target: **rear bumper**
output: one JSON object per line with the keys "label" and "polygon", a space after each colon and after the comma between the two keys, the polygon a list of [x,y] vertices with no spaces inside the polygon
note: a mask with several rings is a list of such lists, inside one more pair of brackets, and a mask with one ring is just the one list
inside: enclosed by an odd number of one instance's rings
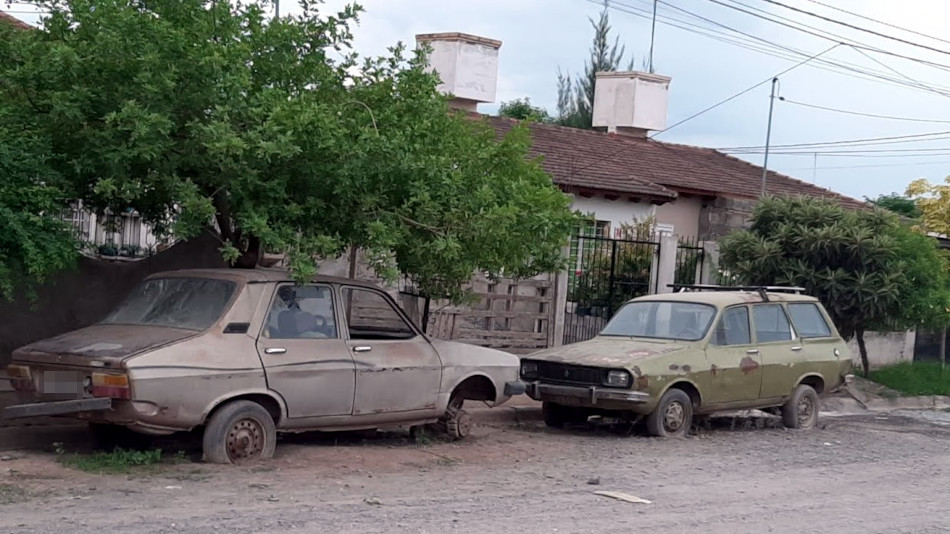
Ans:
{"label": "rear bumper", "polygon": [[610,401],[614,403],[644,404],[649,402],[650,398],[649,393],[621,389],[592,386],[570,386],[534,382],[527,384],[526,389],[528,396],[536,400],[544,400],[544,397],[566,397],[575,398],[595,406],[598,401]]}
{"label": "rear bumper", "polygon": [[511,381],[505,383],[504,390],[504,394],[507,396],[512,396],[524,394],[526,391],[526,386],[523,382],[519,381]]}
{"label": "rear bumper", "polygon": [[4,408],[2,415],[4,419],[9,419],[40,416],[59,415],[109,410],[112,408],[112,398],[92,398],[63,401],[34,403],[9,406]]}

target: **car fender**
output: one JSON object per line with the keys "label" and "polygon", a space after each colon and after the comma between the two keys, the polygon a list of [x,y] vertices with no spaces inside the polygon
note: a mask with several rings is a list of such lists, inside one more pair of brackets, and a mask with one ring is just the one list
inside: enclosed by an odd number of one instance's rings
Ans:
{"label": "car fender", "polygon": [[204,424],[212,412],[224,404],[230,401],[255,396],[262,396],[267,397],[276,402],[279,407],[280,413],[280,421],[286,419],[288,413],[286,403],[282,396],[274,391],[266,389],[253,388],[249,389],[230,391],[212,400],[201,415],[201,423]]}

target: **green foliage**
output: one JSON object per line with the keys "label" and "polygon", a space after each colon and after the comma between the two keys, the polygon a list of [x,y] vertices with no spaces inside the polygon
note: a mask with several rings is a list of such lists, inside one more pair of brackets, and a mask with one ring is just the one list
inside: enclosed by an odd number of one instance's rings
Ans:
{"label": "green foliage", "polygon": [[903,394],[912,396],[927,395],[950,395],[950,369],[946,369],[938,362],[904,362],[895,365],[882,368],[871,372],[870,376],[873,381],[886,386]]}
{"label": "green foliage", "polygon": [[938,183],[933,184],[923,179],[916,180],[909,185],[906,192],[908,196],[914,200],[921,214],[919,218],[919,226],[926,231],[944,235],[950,235],[950,176],[942,184]]}
{"label": "green foliage", "polygon": [[273,21],[264,4],[173,0],[128,3],[122,0],[59,0],[40,4],[50,12],[42,31],[21,32],[0,44],[0,100],[9,111],[8,128],[43,141],[50,172],[58,178],[65,196],[78,199],[98,212],[136,209],[160,236],[193,237],[215,223],[221,235],[223,256],[239,268],[258,265],[263,250],[285,252],[296,279],[307,279],[315,270],[315,258],[335,257],[353,246],[366,250],[379,274],[390,279],[404,272],[430,297],[458,299],[474,271],[523,277],[560,267],[560,251],[574,223],[567,196],[558,191],[536,161],[528,160],[529,132],[521,126],[499,141],[491,129],[449,109],[434,74],[426,72],[424,51],[408,55],[400,44],[385,57],[360,59],[350,50],[351,30],[361,8],[352,5],[335,14],[322,12],[320,2],[302,0],[300,14]]}
{"label": "green foliage", "polygon": [[526,121],[548,123],[553,122],[553,119],[547,111],[542,107],[532,105],[529,98],[517,99],[500,103],[499,115],[505,117]]}
{"label": "green foliage", "polygon": [[754,212],[751,228],[731,234],[721,242],[721,264],[741,283],[755,285],[798,285],[821,300],[844,338],[858,337],[864,368],[868,370],[867,356],[863,346],[863,333],[868,330],[893,330],[915,327],[932,327],[946,323],[950,297],[945,261],[936,248],[935,242],[900,225],[894,215],[882,210],[850,211],[831,201],[805,198],[768,198],[761,201]]}
{"label": "green foliage", "polygon": [[[589,59],[585,62],[584,73],[573,78],[568,74],[557,71],[558,115],[555,121],[561,125],[591,130],[596,73],[619,70],[626,48],[619,43],[619,36],[614,39],[613,44],[610,43],[609,0],[604,0],[602,10],[597,21],[589,19],[594,32]],[[627,70],[633,70],[635,60],[631,58]]]}
{"label": "green foliage", "polygon": [[916,219],[921,216],[921,212],[913,199],[896,193],[892,193],[888,195],[879,195],[876,199],[872,199],[865,197],[865,200],[876,206],[907,218]]}
{"label": "green foliage", "polygon": [[162,461],[162,451],[158,449],[141,451],[117,448],[111,452],[98,452],[88,455],[63,456],[60,461],[65,465],[80,470],[93,473],[124,474],[154,467]]}

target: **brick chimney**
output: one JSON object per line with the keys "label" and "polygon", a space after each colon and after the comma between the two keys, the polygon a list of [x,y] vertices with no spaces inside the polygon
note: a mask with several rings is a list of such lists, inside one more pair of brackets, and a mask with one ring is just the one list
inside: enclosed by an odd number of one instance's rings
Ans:
{"label": "brick chimney", "polygon": [[592,127],[606,127],[608,132],[637,137],[646,137],[650,131],[656,131],[666,129],[668,94],[671,78],[654,74],[634,71],[625,72],[596,72],[595,95],[592,114]]}
{"label": "brick chimney", "polygon": [[442,82],[439,86],[440,91],[451,96],[450,107],[476,113],[478,103],[491,103],[495,100],[498,68],[498,52],[501,46],[501,41],[486,38],[463,33],[453,33],[416,34],[417,47],[426,42],[432,49],[429,58],[429,68],[437,72]]}

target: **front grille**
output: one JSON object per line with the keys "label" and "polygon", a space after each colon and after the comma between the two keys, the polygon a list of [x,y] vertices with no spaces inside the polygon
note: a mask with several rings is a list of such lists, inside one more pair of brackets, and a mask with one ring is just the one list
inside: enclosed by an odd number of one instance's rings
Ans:
{"label": "front grille", "polygon": [[540,361],[538,364],[538,378],[544,381],[568,384],[593,385],[601,386],[603,382],[604,374],[604,369],[564,364],[552,362]]}

